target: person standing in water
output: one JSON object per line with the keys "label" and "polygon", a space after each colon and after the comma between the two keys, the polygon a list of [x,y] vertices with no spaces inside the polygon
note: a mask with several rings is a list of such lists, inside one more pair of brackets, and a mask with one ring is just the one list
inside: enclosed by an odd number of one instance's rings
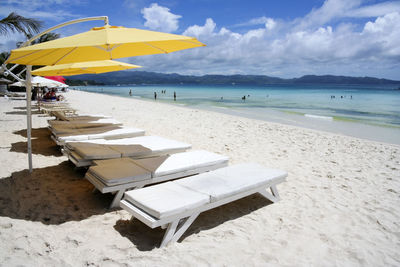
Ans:
{"label": "person standing in water", "polygon": [[130,89],[129,94],[131,97],[132,95],[132,89]]}
{"label": "person standing in water", "polygon": [[154,92],[154,97],[155,101],[157,98],[157,94],[158,93]]}
{"label": "person standing in water", "polygon": [[176,92],[174,90],[174,101],[176,101]]}

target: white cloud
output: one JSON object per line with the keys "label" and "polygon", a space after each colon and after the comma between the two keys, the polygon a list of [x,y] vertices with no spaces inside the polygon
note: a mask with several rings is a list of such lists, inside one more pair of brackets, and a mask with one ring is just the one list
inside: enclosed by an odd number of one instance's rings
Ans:
{"label": "white cloud", "polygon": [[373,5],[358,8],[350,11],[346,13],[347,16],[352,17],[373,17],[382,16],[389,13],[394,12],[400,12],[400,1],[395,1],[397,2],[385,2]]}
{"label": "white cloud", "polygon": [[371,5],[362,5],[364,1],[358,0],[326,0],[322,6],[318,9],[314,9],[306,16],[295,21],[295,23],[298,23],[298,28],[307,28],[318,27],[326,24],[332,21],[337,20],[341,18],[368,18],[382,16],[392,12],[400,12],[400,1],[389,1]]}
{"label": "white cloud", "polygon": [[149,7],[141,9],[141,12],[146,21],[144,25],[149,28],[154,30],[158,30],[166,32],[175,32],[178,28],[178,21],[181,17],[180,15],[176,15],[170,12],[170,9],[159,5],[157,3],[153,3]]}
{"label": "white cloud", "polygon": [[276,24],[276,23],[273,19],[269,18],[268,18],[265,23],[265,27],[269,30],[271,30],[275,28]]}
{"label": "white cloud", "polygon": [[183,35],[195,36],[196,37],[213,35],[216,25],[214,21],[210,18],[207,18],[204,26],[201,26],[197,25],[191,26],[184,31]]}
{"label": "white cloud", "polygon": [[298,19],[294,21],[296,28],[300,29],[304,29],[323,26],[334,19],[337,19],[344,16],[348,11],[358,7],[361,3],[361,0],[326,0],[322,6],[318,9],[314,9],[308,14],[303,18]]}
{"label": "white cloud", "polygon": [[234,27],[247,26],[260,25],[264,24],[265,25],[267,29],[271,30],[274,29],[277,23],[273,18],[271,18],[263,16],[263,17],[254,18],[250,20],[247,22],[234,25]]}
{"label": "white cloud", "polygon": [[379,54],[388,58],[394,57],[398,59],[400,56],[400,26],[400,13],[396,12],[385,15],[384,17],[379,17],[373,22],[367,22],[364,27],[363,31],[361,35],[368,43],[371,47],[375,47],[375,49],[379,49]]}
{"label": "white cloud", "polygon": [[[78,14],[74,14],[65,10],[65,9],[59,6],[66,5],[72,5],[76,3],[81,4],[85,1],[80,2],[76,0],[23,0],[19,1],[9,0],[6,4],[1,6],[0,12],[0,16],[8,16],[11,12],[15,12],[20,15],[26,17],[30,18],[34,18],[42,20],[47,20],[62,21],[68,19],[75,18],[81,16]],[[58,5],[58,7],[54,5]]]}
{"label": "white cloud", "polygon": [[[207,18],[203,24],[189,26],[182,34],[195,37],[208,46],[168,54],[138,57],[127,60],[132,63],[144,66],[143,70],[192,74],[257,74],[274,75],[284,77],[296,77],[306,74],[329,74],[362,76],[366,75],[390,78],[400,80],[399,70],[400,66],[400,2],[388,1],[377,4],[369,4],[360,0],[326,0],[321,7],[311,10],[306,16],[289,21],[284,21],[276,18],[264,17],[259,17],[251,19],[247,22],[235,25],[230,28],[219,25],[211,18]],[[145,25],[152,29],[170,32],[177,31],[179,20],[181,16],[173,14],[168,8],[155,4],[141,10],[146,21]],[[242,28],[238,32],[236,27],[245,27],[252,26],[250,30]],[[14,45],[10,41],[2,47]]]}
{"label": "white cloud", "polygon": [[[328,21],[334,20],[339,12],[346,12],[343,3],[336,4],[336,11],[328,11],[327,7],[334,4],[329,0],[318,10],[313,10],[302,19],[295,19],[302,27],[292,27],[295,21],[279,22],[279,31],[274,30],[275,34],[270,34],[271,24],[265,19],[257,19],[258,28],[239,33],[223,27],[219,28],[212,18],[208,18],[203,25],[194,25],[187,28],[182,34],[195,37],[206,44],[206,47],[187,50],[170,54],[135,58],[135,63],[145,66],[151,71],[176,72],[191,74],[203,74],[207,73],[232,74],[237,73],[275,75],[285,77],[296,77],[307,74],[329,74],[362,76],[366,75],[400,79],[398,72],[400,64],[400,12],[394,12],[380,16],[358,26],[350,24],[327,25]],[[350,8],[354,10],[360,3],[354,0]],[[323,19],[322,13],[330,18]]]}

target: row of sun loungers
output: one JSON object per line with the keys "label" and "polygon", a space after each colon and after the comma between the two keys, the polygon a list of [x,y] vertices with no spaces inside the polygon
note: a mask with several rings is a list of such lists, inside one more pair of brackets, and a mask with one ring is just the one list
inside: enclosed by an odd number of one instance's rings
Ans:
{"label": "row of sun loungers", "polygon": [[161,247],[178,240],[201,212],[220,206],[255,193],[258,193],[273,202],[280,200],[276,185],[284,181],[288,174],[284,171],[271,169],[252,163],[228,166],[228,157],[203,150],[186,151],[191,148],[190,144],[155,136],[144,136],[144,130],[133,128],[125,128],[111,118],[106,118],[100,115],[78,115],[71,113],[67,114],[61,111],[54,111],[57,120],[49,121],[49,129],[52,133],[52,139],[59,145],[63,147],[62,151],[76,167],[89,167],[84,177],[99,191],[103,193],[114,193],[114,198],[110,206],[112,208],[120,206],[145,224],[152,228],[160,226],[167,229],[161,243]]}
{"label": "row of sun loungers", "polygon": [[56,112],[61,112],[66,115],[71,115],[76,114],[76,110],[70,107],[67,102],[61,101],[63,102],[57,101],[53,101],[55,102],[40,102],[40,104],[38,104],[39,110],[43,113],[53,116],[53,113]]}
{"label": "row of sun loungers", "polygon": [[51,132],[56,135],[66,133],[72,133],[77,130],[91,128],[114,127],[122,126],[122,123],[114,119],[99,119],[101,120],[91,121],[71,121],[73,122],[65,121],[61,121],[49,122],[49,126],[48,126]]}
{"label": "row of sun loungers", "polygon": [[49,127],[54,128],[54,127],[75,128],[83,128],[96,127],[100,127],[106,125],[122,125],[122,123],[114,119],[110,118],[97,118],[95,119],[86,120],[82,119],[78,119],[66,121],[62,120],[51,120],[47,123],[49,123]]}
{"label": "row of sun loungers", "polygon": [[128,189],[136,189],[141,188],[147,185],[163,182],[217,169],[228,165],[228,157],[202,150],[198,150],[167,155],[156,157],[142,159],[122,158],[97,161],[94,162],[96,165],[90,167],[86,173],[85,178],[89,180],[100,192],[104,193],[111,192],[116,193],[114,199],[109,208],[118,207],[124,192]]}
{"label": "row of sun loungers", "polygon": [[78,167],[84,167],[93,165],[93,160],[107,159],[111,159],[129,157],[135,159],[154,157],[186,151],[191,148],[190,144],[185,143],[156,136],[139,136],[141,137],[116,139],[110,140],[100,139],[90,140],[82,142],[67,142],[64,148],[63,153],[69,157],[70,161],[74,163]]}
{"label": "row of sun loungers", "polygon": [[65,146],[66,142],[86,141],[93,140],[101,138],[102,139],[130,138],[144,135],[145,131],[141,129],[129,127],[109,126],[108,127],[96,128],[78,129],[73,133],[67,133],[56,135],[52,134],[51,137],[59,146]]}
{"label": "row of sun loungers", "polygon": [[107,118],[111,118],[111,117],[100,114],[84,115],[79,115],[72,113],[67,113],[60,111],[54,111],[52,114],[55,118],[56,119],[49,122],[62,121],[78,121],[80,120],[85,121],[89,121]]}
{"label": "row of sun loungers", "polygon": [[94,139],[113,139],[135,137],[144,135],[144,130],[130,127],[123,127],[120,122],[114,119],[100,115],[96,115],[92,116],[88,115],[81,116],[75,115],[71,116],[67,116],[62,112],[55,112],[54,115],[57,120],[49,120],[49,125],[48,127],[52,134],[51,137],[59,146],[64,146],[66,142],[91,140]]}

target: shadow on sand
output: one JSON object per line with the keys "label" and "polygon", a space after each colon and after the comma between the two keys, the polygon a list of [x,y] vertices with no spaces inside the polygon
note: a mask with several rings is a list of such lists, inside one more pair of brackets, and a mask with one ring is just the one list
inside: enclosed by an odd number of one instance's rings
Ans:
{"label": "shadow on sand", "polygon": [[[16,111],[13,111],[5,112],[5,114],[10,115],[25,115],[26,117],[27,113],[26,110],[26,106],[22,106],[20,107],[16,107],[12,108]],[[31,114],[34,115],[42,114],[39,110],[37,105],[32,105],[31,108]]]}
{"label": "shadow on sand", "polygon": [[[32,130],[32,154],[38,154],[46,156],[54,156],[58,157],[62,156],[60,149],[50,137],[50,131],[46,128],[37,128]],[[27,153],[27,142],[17,142],[11,144],[11,147],[10,151],[12,152]],[[26,137],[26,129],[18,131],[12,133]]]}
{"label": "shadow on sand", "polygon": [[[248,214],[267,205],[272,204],[272,202],[257,194],[252,195],[244,198],[202,213],[199,216],[180,239],[178,242],[180,242],[188,236],[199,233],[200,231],[213,228],[230,220],[233,220]],[[160,227],[152,229],[137,219],[132,220],[118,220],[114,228],[123,236],[129,239],[136,246],[138,250],[145,251],[149,251],[160,246],[165,230]]]}
{"label": "shadow on sand", "polygon": [[0,216],[4,216],[16,219],[35,221],[41,222],[48,225],[59,224],[70,221],[77,221],[85,219],[93,215],[103,214],[109,212],[108,207],[112,199],[111,195],[92,192],[93,187],[87,180],[83,179],[84,174],[75,170],[70,162],[65,161],[55,166],[34,169],[31,174],[26,170],[13,173],[10,177],[0,179]]}
{"label": "shadow on sand", "polygon": [[[5,114],[10,115],[25,115],[26,117],[27,113],[26,111],[11,111],[9,112],[5,112]],[[32,115],[36,115],[43,114],[37,110],[32,110],[31,113]]]}
{"label": "shadow on sand", "polygon": [[[19,107],[15,107],[12,109],[22,110],[26,110],[26,106],[23,106]],[[36,104],[31,104],[31,109],[33,110],[38,109],[38,105]]]}

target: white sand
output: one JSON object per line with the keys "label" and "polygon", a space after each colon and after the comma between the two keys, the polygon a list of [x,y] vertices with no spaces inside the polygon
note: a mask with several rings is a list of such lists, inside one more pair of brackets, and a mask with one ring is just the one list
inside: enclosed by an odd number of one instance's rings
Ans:
{"label": "white sand", "polygon": [[267,166],[286,170],[289,174],[288,181],[278,187],[282,200],[272,205],[257,194],[201,214],[180,241],[161,249],[157,248],[165,231],[158,229],[151,229],[137,220],[129,221],[130,215],[123,210],[111,211],[105,209],[111,200],[110,196],[90,192],[92,187],[65,157],[61,156],[45,129],[47,117],[33,115],[33,128],[42,128],[33,131],[33,156],[34,172],[30,176],[27,171],[26,139],[17,132],[27,127],[23,109],[25,102],[0,99],[0,265],[5,266],[81,266],[85,265],[108,266],[187,266],[191,265],[260,266],[270,265],[299,266],[311,265],[318,266],[400,266],[400,147],[312,130],[158,103],[73,91],[66,95],[71,104],[82,113],[100,113],[112,116],[126,125],[146,129],[148,135],[158,135],[190,143],[194,149],[204,149],[229,156],[232,163],[257,162]]}

